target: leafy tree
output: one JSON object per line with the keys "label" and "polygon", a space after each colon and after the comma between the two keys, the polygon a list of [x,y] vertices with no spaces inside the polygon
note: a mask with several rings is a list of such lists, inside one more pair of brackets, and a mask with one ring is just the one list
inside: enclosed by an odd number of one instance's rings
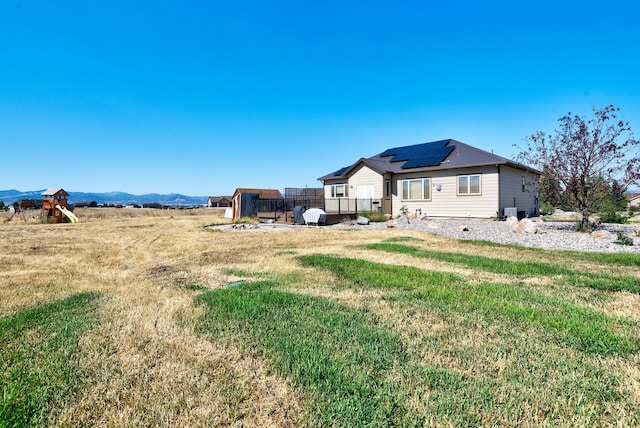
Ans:
{"label": "leafy tree", "polygon": [[517,160],[543,171],[542,180],[558,183],[573,205],[582,215],[582,225],[586,226],[597,202],[598,194],[602,189],[599,183],[616,181],[617,185],[622,192],[640,180],[640,141],[633,139],[629,123],[617,119],[618,108],[610,105],[601,109],[592,108],[595,117],[587,120],[583,117],[569,113],[559,119],[560,126],[552,135],[539,131],[525,139],[526,147],[514,146],[520,150]]}
{"label": "leafy tree", "polygon": [[553,207],[558,207],[562,203],[563,193],[561,185],[554,177],[551,171],[548,171],[548,167],[545,167],[539,183],[539,192],[541,203],[549,204]]}
{"label": "leafy tree", "polygon": [[617,211],[622,211],[626,210],[628,202],[627,198],[625,194],[626,189],[623,189],[618,182],[614,180],[611,185],[610,194],[610,199],[612,204]]}

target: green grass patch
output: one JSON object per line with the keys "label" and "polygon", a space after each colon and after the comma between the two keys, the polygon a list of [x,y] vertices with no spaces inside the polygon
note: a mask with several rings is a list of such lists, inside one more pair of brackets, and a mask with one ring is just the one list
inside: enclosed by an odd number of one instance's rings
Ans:
{"label": "green grass patch", "polygon": [[632,276],[618,276],[602,273],[575,272],[574,274],[568,276],[563,280],[566,284],[574,286],[585,287],[606,291],[611,291],[615,292],[620,291],[626,291],[637,294],[640,294],[640,279]]}
{"label": "green grass patch", "polygon": [[489,283],[464,284],[454,287],[426,287],[412,294],[427,303],[430,308],[437,308],[442,314],[475,312],[480,314],[488,320],[496,320],[498,323],[512,325],[521,329],[533,328],[542,331],[544,335],[549,335],[560,344],[564,344],[586,353],[606,356],[615,354],[624,355],[638,352],[640,345],[640,338],[637,333],[638,325],[632,322],[608,316],[600,312],[555,298],[539,295],[529,290],[515,286]]}
{"label": "green grass patch", "polygon": [[[381,317],[364,306],[355,309],[326,298],[285,292],[276,281],[258,281],[230,289],[211,290],[195,298],[205,309],[199,325],[200,332],[217,341],[230,341],[263,358],[278,375],[288,378],[309,408],[305,424],[312,426],[512,426],[524,424],[538,418],[542,425],[563,426],[609,423],[617,420],[609,409],[624,409],[631,414],[637,407],[621,388],[619,376],[610,372],[602,355],[623,359],[625,353],[638,351],[637,324],[629,323],[556,299],[538,295],[529,290],[507,285],[458,283],[434,284],[409,290],[392,288],[385,298],[395,311],[410,313],[431,313],[454,322],[446,329],[413,331]],[[489,341],[471,339],[474,328],[493,330],[494,337]],[[405,344],[393,329],[398,327],[410,337],[416,335],[423,339]],[[368,263],[368,268],[376,273],[391,274],[375,263]],[[503,369],[498,373],[492,365],[498,358]],[[425,353],[442,357],[430,359],[421,356]],[[351,266],[351,259],[338,259],[331,267],[341,260]],[[392,274],[403,276],[402,268]],[[634,343],[624,335],[633,336]]]}
{"label": "green grass patch", "polygon": [[290,250],[286,250],[284,251],[280,251],[275,254],[278,256],[282,256],[293,255],[297,254],[296,251]]}
{"label": "green grass patch", "polygon": [[507,248],[516,249],[520,251],[526,251],[543,255],[554,255],[561,254],[563,258],[568,260],[585,261],[592,261],[601,264],[614,264],[622,266],[636,267],[640,266],[640,254],[628,252],[611,253],[597,252],[582,252],[570,250],[548,250],[537,248],[523,246],[515,244],[502,244],[489,241],[479,240],[462,240],[461,242],[474,246]]}
{"label": "green grass patch", "polygon": [[[625,291],[640,294],[640,279],[632,276],[617,276],[599,272],[592,272],[574,271],[554,264],[535,261],[514,261],[468,254],[427,250],[412,246],[387,242],[364,245],[365,248],[409,255],[415,257],[424,258],[463,265],[470,268],[495,273],[520,277],[555,276],[561,277],[560,281],[568,285],[591,288],[606,291]],[[622,258],[619,260],[628,260],[628,258]]]}
{"label": "green grass patch", "polygon": [[177,288],[186,290],[191,291],[204,291],[208,289],[206,286],[199,284],[187,284],[183,285],[178,285],[176,286]]}
{"label": "green grass patch", "polygon": [[365,245],[365,248],[410,255],[416,257],[421,257],[446,262],[461,264],[471,268],[484,270],[488,272],[518,276],[530,277],[541,276],[564,275],[571,273],[571,271],[556,265],[542,262],[530,261],[513,261],[468,254],[426,250],[411,246],[394,243],[377,243]]}
{"label": "green grass patch", "polygon": [[420,242],[425,241],[422,239],[413,237],[405,236],[399,236],[397,237],[393,237],[386,240],[386,242]]}
{"label": "green grass patch", "polygon": [[388,426],[411,425],[419,422],[420,416],[410,413],[391,376],[395,366],[408,360],[404,347],[397,336],[368,324],[366,313],[323,298],[295,294],[276,290],[273,283],[262,281],[231,289],[210,291],[197,298],[208,309],[201,320],[200,331],[212,337],[244,341],[246,347],[252,349],[268,359],[277,372],[291,379],[296,387],[309,398],[313,426]]}
{"label": "green grass patch", "polygon": [[234,268],[223,268],[222,271],[224,274],[232,276],[245,277],[251,277],[258,278],[264,276],[264,273],[260,272]]}
{"label": "green grass patch", "polygon": [[437,309],[442,313],[453,312],[461,314],[471,311],[482,314],[486,319],[501,322],[515,322],[522,328],[538,328],[563,343],[585,352],[603,355],[618,354],[624,355],[638,351],[639,344],[637,333],[617,334],[619,328],[636,329],[631,323],[609,317],[599,312],[551,297],[542,296],[520,286],[487,283],[473,284],[463,281],[459,276],[447,273],[426,271],[413,267],[381,264],[362,260],[321,255],[300,257],[303,265],[326,269],[337,277],[364,288],[395,288],[413,290],[414,297],[424,300],[432,308]]}
{"label": "green grass patch", "polygon": [[327,269],[339,278],[345,279],[354,284],[367,288],[389,288],[412,289],[431,284],[453,283],[464,280],[459,276],[451,273],[443,272],[427,271],[413,267],[382,264],[376,264],[359,259],[335,257],[328,255],[314,254],[297,258],[303,266]]}
{"label": "green grass patch", "polygon": [[2,391],[0,395],[0,426],[47,426],[52,424],[58,414],[72,401],[82,382],[78,365],[81,352],[78,343],[80,336],[96,323],[97,293],[83,293],[71,296],[63,300],[29,309],[0,319],[0,387]]}

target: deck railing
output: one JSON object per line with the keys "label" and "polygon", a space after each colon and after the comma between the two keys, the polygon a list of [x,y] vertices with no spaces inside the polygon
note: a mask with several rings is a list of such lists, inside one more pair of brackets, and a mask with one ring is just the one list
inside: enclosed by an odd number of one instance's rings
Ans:
{"label": "deck railing", "polygon": [[270,218],[276,221],[283,213],[286,221],[292,214],[295,206],[303,206],[307,209],[314,208],[321,208],[328,214],[356,214],[366,211],[377,212],[382,210],[382,199],[366,198],[339,198],[317,199],[302,198],[300,199],[283,199],[261,200],[257,203],[258,212],[261,218]]}
{"label": "deck railing", "polygon": [[352,199],[348,198],[329,198],[324,200],[324,211],[327,213],[350,214],[356,214],[365,211],[370,211],[374,212],[382,210],[382,199],[366,198],[356,198]]}

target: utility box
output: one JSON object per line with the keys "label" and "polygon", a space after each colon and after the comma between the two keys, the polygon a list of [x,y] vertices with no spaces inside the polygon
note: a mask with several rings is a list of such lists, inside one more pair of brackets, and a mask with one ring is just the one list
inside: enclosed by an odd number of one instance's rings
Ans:
{"label": "utility box", "polygon": [[514,217],[518,218],[518,212],[517,207],[511,207],[507,208],[504,208],[504,216],[505,218]]}

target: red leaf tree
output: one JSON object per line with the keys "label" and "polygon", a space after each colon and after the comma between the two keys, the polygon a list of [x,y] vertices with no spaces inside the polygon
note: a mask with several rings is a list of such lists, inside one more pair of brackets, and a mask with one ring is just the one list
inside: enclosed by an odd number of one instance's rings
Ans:
{"label": "red leaf tree", "polygon": [[618,108],[611,105],[600,109],[592,108],[595,117],[587,120],[583,117],[569,113],[559,119],[560,125],[552,135],[539,131],[524,139],[526,147],[515,146],[520,151],[516,157],[519,161],[543,171],[542,180],[558,183],[562,189],[571,199],[582,216],[582,224],[587,226],[595,202],[596,184],[604,180],[608,182],[615,181],[624,190],[640,181],[640,141],[633,139],[629,123],[617,119]]}

